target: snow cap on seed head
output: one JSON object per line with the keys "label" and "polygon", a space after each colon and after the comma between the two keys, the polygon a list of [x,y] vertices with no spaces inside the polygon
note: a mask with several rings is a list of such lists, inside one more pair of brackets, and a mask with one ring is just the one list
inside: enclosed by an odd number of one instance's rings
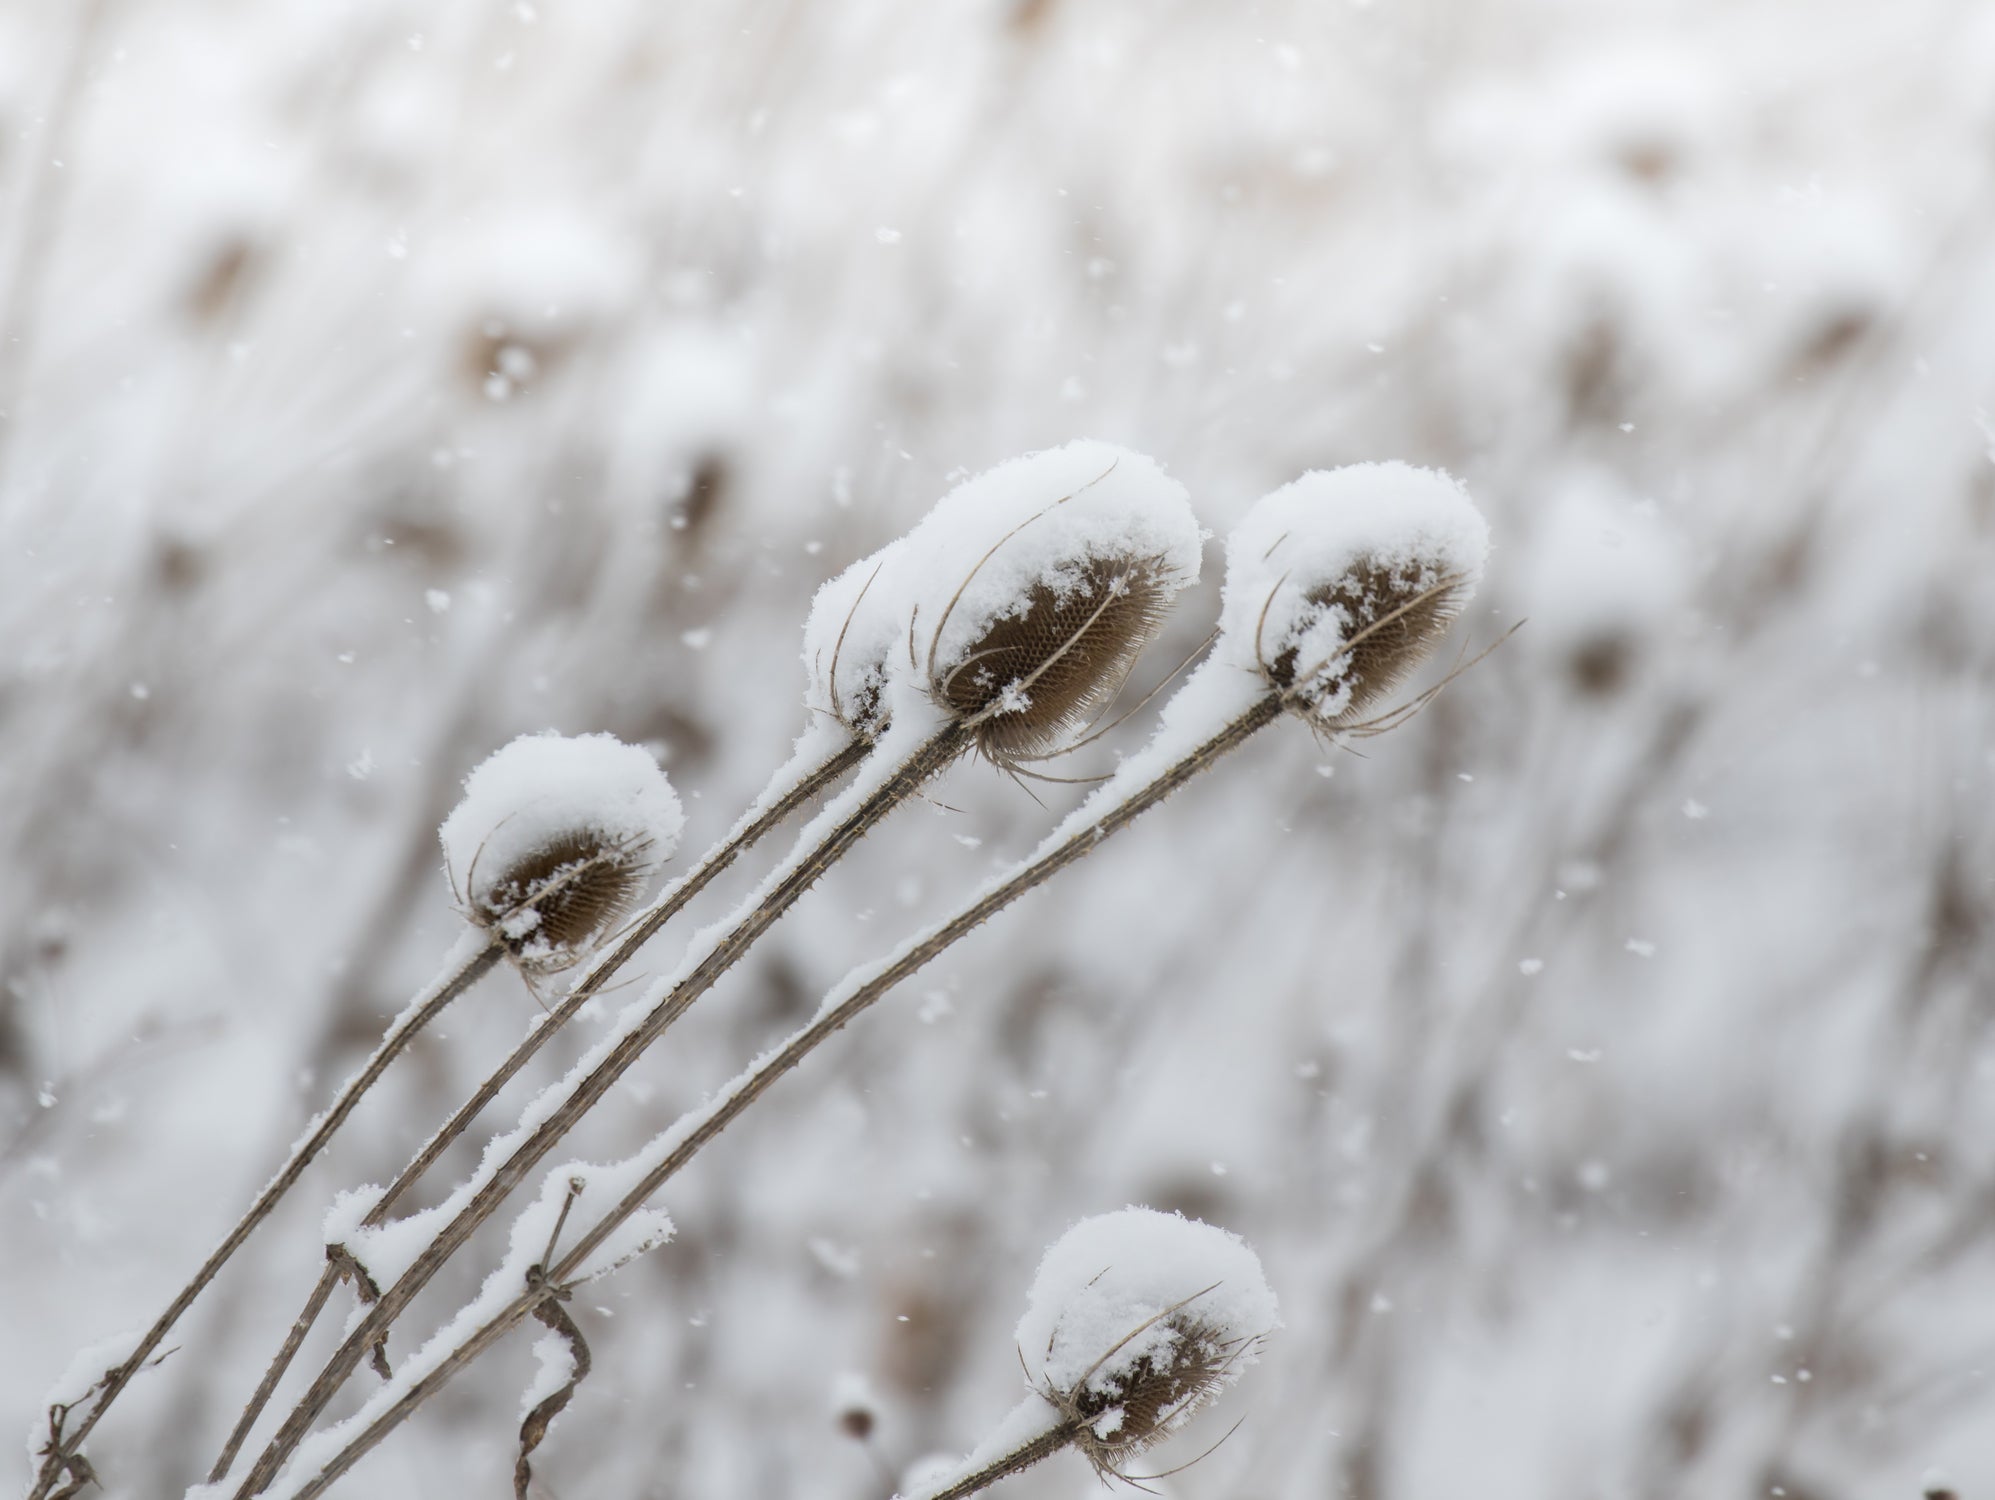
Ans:
{"label": "snow cap on seed head", "polygon": [[803,655],[807,678],[807,707],[815,714],[828,715],[861,739],[874,740],[886,725],[886,679],[889,656],[906,635],[906,614],[898,599],[891,565],[903,543],[898,539],[822,584],[814,597],[805,627]]}
{"label": "snow cap on seed head", "polygon": [[1430,654],[1470,598],[1482,572],[1488,549],[1488,527],[1461,483],[1442,472],[1389,461],[1310,472],[1258,501],[1228,539],[1219,654],[1266,679],[1296,712],[1328,728],[1353,728]]}
{"label": "snow cap on seed head", "polygon": [[487,758],[465,780],[463,798],[439,828],[449,879],[469,919],[502,939],[521,965],[541,972],[578,962],[628,909],[675,848],[684,822],[680,802],[651,754],[605,733],[568,737],[549,733],[521,736]]}
{"label": "snow cap on seed head", "polygon": [[1051,752],[1116,693],[1139,652],[1154,636],[1177,593],[1198,577],[1203,537],[1184,489],[1151,458],[1103,442],[1082,440],[1008,461],[955,487],[902,542],[888,569],[895,575],[894,595],[904,606],[904,642],[892,658],[897,676],[947,716],[978,724],[979,748],[1002,765]]}
{"label": "snow cap on seed head", "polygon": [[1106,1472],[1169,1435],[1254,1361],[1260,1340],[1278,1325],[1278,1306],[1254,1252],[1236,1236],[1210,1224],[1146,1208],[1134,1207],[1080,1221],[1046,1251],[1015,1336],[1030,1382],[1064,1414],[1085,1424],[1076,1442],[1097,1468]]}

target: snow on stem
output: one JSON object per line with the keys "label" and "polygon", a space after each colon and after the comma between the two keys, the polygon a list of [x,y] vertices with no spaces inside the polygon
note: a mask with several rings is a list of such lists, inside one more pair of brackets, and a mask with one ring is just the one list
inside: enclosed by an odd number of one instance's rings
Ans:
{"label": "snow on stem", "polygon": [[[1365,723],[1350,716],[1376,698],[1351,683],[1381,639],[1399,643],[1379,676],[1401,681],[1433,648],[1473,591],[1486,555],[1487,530],[1463,487],[1445,475],[1394,464],[1309,474],[1262,500],[1230,537],[1220,637],[1212,652],[1165,706],[1156,735],[1006,876],[992,882],[955,914],[908,939],[891,956],[853,971],[825,997],[815,1018],[753,1064],[708,1104],[688,1114],[611,1172],[632,1181],[624,1197],[539,1278],[480,1323],[462,1309],[446,1333],[476,1323],[447,1353],[406,1370],[350,1418],[314,1438],[277,1494],[305,1500],[320,1494],[435,1392],[570,1281],[608,1237],[701,1149],[809,1053],[921,967],[1018,898],[1077,861],[1287,711],[1316,726],[1366,734],[1404,721],[1402,709]],[[1296,651],[1267,656],[1269,617],[1281,621],[1275,641]],[[1377,515],[1379,505],[1405,518],[1396,529]]]}
{"label": "snow on stem", "polygon": [[[530,1104],[518,1128],[492,1142],[474,1176],[422,1220],[441,1224],[343,1341],[244,1478],[237,1500],[261,1493],[359,1362],[443,1264],[659,1035],[723,975],[791,904],[886,815],[973,746],[1002,761],[1010,743],[992,738],[996,722],[1031,723],[1037,744],[1064,731],[1079,703],[1096,701],[1090,675],[1120,681],[1129,661],[1162,622],[1160,605],[1133,612],[1116,607],[1131,586],[1114,579],[1140,575],[1165,597],[1196,578],[1200,533],[1184,492],[1149,459],[1101,444],[1072,444],[1001,466],[952,490],[902,544],[911,566],[889,559],[885,608],[902,610],[909,649],[906,671],[895,661],[885,686],[888,728],[880,734],[881,769],[856,784],[806,828],[792,854],[726,920],[696,937],[688,957],[560,1082]],[[925,588],[950,590],[933,619],[924,657],[916,644]],[[632,1203],[590,1240],[591,1250],[640,1206]],[[966,668],[975,692],[952,691]]]}
{"label": "snow on stem", "polygon": [[[360,1220],[360,1227],[370,1229],[382,1225],[395,1204],[413,1187],[535,1055],[675,915],[756,842],[859,763],[871,750],[868,741],[808,733],[751,807],[693,869],[665,889],[629,926],[619,939],[528,1032],[511,1053],[416,1153]],[[341,1263],[332,1257],[236,1423],[210,1471],[208,1483],[219,1483],[228,1473],[249,1434],[344,1274]]]}
{"label": "snow on stem", "polygon": [[90,1408],[73,1431],[64,1432],[52,1421],[30,1498],[42,1500],[75,1468],[83,1442],[179,1320],[251,1234],[267,1218],[377,1080],[417,1034],[496,963],[505,950],[497,939],[467,932],[452,951],[438,976],[393,1020],[374,1051],[297,1142],[276,1174],[121,1362],[105,1372]]}
{"label": "snow on stem", "polygon": [[673,851],[683,820],[678,800],[653,757],[608,735],[568,737],[523,736],[489,757],[466,779],[464,796],[439,830],[452,880],[473,926],[438,977],[391,1024],[374,1052],[295,1147],[286,1164],[123,1363],[105,1374],[99,1398],[74,1434],[51,1431],[33,1495],[45,1495],[73,1465],[81,1443],[178,1319],[294,1183],[389,1065],[436,1015],[506,955],[531,973],[575,962],[617,917]]}
{"label": "snow on stem", "polygon": [[468,1332],[443,1359],[404,1369],[347,1421],[312,1438],[310,1448],[300,1450],[290,1481],[273,1490],[273,1500],[308,1500],[322,1492],[457,1373],[530,1316],[539,1303],[567,1284],[597,1248],[702,1148],[806,1056],[899,983],[1016,898],[1078,859],[1282,713],[1279,698],[1265,692],[1239,717],[1097,819],[1090,819],[955,915],[905,944],[888,960],[854,972],[826,998],[816,1018],[759,1061],[706,1106],[688,1114],[620,1168],[632,1181],[624,1196],[547,1271],[543,1282],[526,1288]]}

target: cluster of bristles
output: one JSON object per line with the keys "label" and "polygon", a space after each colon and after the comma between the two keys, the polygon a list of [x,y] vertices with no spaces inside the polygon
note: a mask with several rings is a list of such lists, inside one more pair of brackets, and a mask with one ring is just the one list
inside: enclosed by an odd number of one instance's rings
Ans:
{"label": "cluster of bristles", "polygon": [[994,621],[958,662],[943,672],[936,667],[934,640],[928,655],[929,689],[932,699],[958,721],[974,726],[978,751],[996,765],[1013,770],[1069,749],[1073,734],[1117,696],[1142,651],[1160,630],[1180,585],[1163,564],[1148,558],[1090,558],[1059,588],[1035,581],[1015,611]]}
{"label": "cluster of bristles", "polygon": [[[1269,658],[1257,629],[1256,655],[1263,675],[1289,708],[1323,729],[1357,735],[1381,733],[1424,705],[1434,690],[1386,714],[1366,717],[1432,654],[1471,596],[1474,581],[1459,574],[1438,574],[1430,565],[1386,562],[1370,557],[1359,559],[1332,584],[1306,593],[1305,629],[1329,617],[1339,626],[1338,643],[1327,658],[1302,666],[1299,645],[1291,641]],[[1277,594],[1272,591],[1262,613],[1262,624]]]}
{"label": "cluster of bristles", "polygon": [[615,836],[584,826],[568,830],[515,858],[473,901],[459,896],[468,918],[503,943],[513,960],[530,973],[553,973],[579,962],[634,906],[650,880],[652,841],[646,837]]}
{"label": "cluster of bristles", "polygon": [[[923,650],[917,643],[917,620],[907,623],[909,665],[921,674],[928,699],[951,720],[973,730],[975,749],[993,764],[1014,772],[1075,748],[1074,735],[1117,696],[1142,652],[1160,631],[1185,580],[1160,558],[1138,556],[1087,557],[1049,581],[1034,581],[1010,610],[995,618],[952,664],[940,661],[941,642],[956,601],[943,611]],[[841,684],[840,668],[848,631],[875,579],[867,580],[836,639],[826,675],[832,716],[865,741],[877,740],[888,728],[884,663],[867,664]]]}
{"label": "cluster of bristles", "polygon": [[1075,1430],[1073,1445],[1102,1476],[1133,1480],[1121,1466],[1167,1438],[1231,1381],[1236,1367],[1257,1341],[1233,1336],[1177,1308],[1161,1319],[1170,1337],[1161,1347],[1146,1352],[1112,1377],[1100,1379],[1098,1367],[1066,1391],[1041,1391]]}

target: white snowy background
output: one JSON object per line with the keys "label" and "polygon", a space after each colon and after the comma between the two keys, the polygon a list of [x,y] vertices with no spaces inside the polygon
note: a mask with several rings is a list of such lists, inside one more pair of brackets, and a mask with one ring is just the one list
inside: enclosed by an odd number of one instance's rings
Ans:
{"label": "white snowy background", "polygon": [[[1497,550],[1461,641],[1527,627],[1408,727],[1347,752],[1286,723],[951,954],[790,1077],[665,1195],[678,1239],[575,1301],[597,1369],[535,1460],[545,1495],[878,1497],[919,1456],[969,1450],[1022,1393],[1012,1334],[1042,1250],[1078,1217],[1143,1202],[1223,1224],[1261,1254],[1286,1324],[1217,1411],[1154,1457],[1165,1467],[1246,1420],[1211,1458],[1160,1486],[1178,1497],[1868,1497],[1995,1493],[1995,9],[1976,0],[1265,0],[984,0],[740,6],[713,0],[16,0],[0,9],[0,1417],[0,1483],[18,1489],[40,1396],[80,1346],[154,1315],[458,933],[434,833],[468,768],[521,731],[613,732],[660,755],[688,809],[684,861],[730,823],[802,729],[798,630],[816,584],[907,527],[962,472],[1084,435],[1153,453],[1221,534],[1256,496],[1315,465],[1399,458],[1461,475],[1489,515]],[[202,1472],[318,1269],[321,1210],[338,1187],[384,1179],[538,1013],[517,975],[500,971],[414,1049],[91,1441],[112,1494],[173,1496]],[[1033,844],[1080,789],[1021,786],[966,764],[847,860],[608,1100],[574,1148],[606,1157],[640,1142],[806,1014],[829,984]],[[533,1338],[519,1336],[390,1439],[340,1494],[504,1496]],[[1218,549],[1140,675],[1152,682],[1202,639],[1217,608]],[[418,1306],[399,1349],[473,1289],[489,1235]],[[871,1451],[840,1431],[830,1397],[861,1374],[881,1405]],[[1019,1497],[1096,1493],[1071,1454],[1008,1484]],[[1071,770],[1096,773],[1143,736],[1140,719]],[[577,1055],[602,1017],[549,1050],[535,1084]],[[765,852],[701,903],[705,921],[755,877]]]}

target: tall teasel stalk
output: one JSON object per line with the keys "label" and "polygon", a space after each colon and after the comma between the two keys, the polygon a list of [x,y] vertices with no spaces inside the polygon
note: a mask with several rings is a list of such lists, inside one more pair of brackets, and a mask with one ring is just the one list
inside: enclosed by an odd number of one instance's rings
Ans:
{"label": "tall teasel stalk", "polygon": [[[93,1473],[81,1445],[184,1314],[260,1224],[266,1220],[396,1058],[448,1006],[508,955],[527,971],[544,971],[576,956],[613,924],[670,855],[683,821],[677,798],[650,755],[602,735],[571,739],[548,736],[521,739],[492,757],[467,783],[467,796],[443,827],[447,850],[454,829],[488,858],[482,882],[469,877],[465,913],[472,926],[436,976],[392,1021],[374,1050],[295,1145],[272,1179],[125,1357],[96,1381],[89,1410],[67,1431],[68,1410],[52,1415],[32,1495],[44,1497]],[[483,826],[479,785],[523,779],[530,793],[537,773],[579,781],[581,790],[558,797],[553,808],[509,797],[513,817],[498,849],[483,847],[499,831]],[[605,794],[616,805],[604,817]]]}
{"label": "tall teasel stalk", "polygon": [[1027,859],[888,957],[849,973],[823,1000],[815,1017],[702,1106],[605,1176],[630,1185],[552,1263],[520,1264],[517,1295],[497,1305],[468,1307],[439,1340],[348,1420],[301,1453],[280,1493],[305,1500],[318,1495],[468,1364],[545,1306],[601,1271],[599,1251],[693,1156],[830,1036],[977,926],[1093,849],[1286,713],[1323,733],[1363,736],[1398,725],[1436,690],[1397,708],[1374,714],[1382,699],[1433,652],[1473,593],[1487,554],[1487,528],[1461,485],[1443,475],[1396,463],[1312,473],[1262,499],[1229,537],[1220,629],[1212,652],[1167,704],[1152,744],[1128,760]]}
{"label": "tall teasel stalk", "polygon": [[[398,1203],[540,1051],[673,918],[743,854],[866,758],[881,724],[870,714],[848,710],[841,704],[840,673],[867,683],[877,675],[858,639],[846,649],[846,639],[882,556],[859,562],[820,591],[806,626],[805,662],[810,681],[809,703],[822,715],[748,809],[686,875],[668,885],[629,925],[474,1092],[430,1137],[357,1221],[362,1232],[380,1228]],[[341,1280],[354,1279],[363,1297],[378,1297],[379,1289],[343,1245],[328,1246],[328,1262],[210,1468],[208,1483],[221,1483]],[[567,913],[557,913],[554,921],[531,924],[513,944],[538,940],[552,950],[571,940]],[[489,913],[489,924],[502,934],[512,919],[503,907]],[[374,1346],[376,1367],[386,1374],[385,1338]],[[487,882],[501,888],[518,879],[510,875]]]}
{"label": "tall teasel stalk", "polygon": [[[261,1493],[359,1363],[444,1264],[658,1037],[729,970],[797,899],[877,824],[963,754],[978,749],[1001,764],[1060,738],[1083,713],[1113,694],[1158,626],[1169,599],[1197,576],[1201,536],[1184,491],[1147,458],[1099,443],[1081,442],[1012,461],[958,487],[879,563],[839,630],[875,643],[885,622],[906,640],[906,670],[891,652],[871,704],[859,710],[884,727],[858,780],[803,831],[790,855],[726,921],[697,936],[682,963],[561,1081],[529,1106],[516,1130],[492,1143],[480,1168],[437,1213],[443,1225],[344,1338],[238,1486],[241,1498]],[[842,654],[835,648],[828,680],[837,687]]]}

